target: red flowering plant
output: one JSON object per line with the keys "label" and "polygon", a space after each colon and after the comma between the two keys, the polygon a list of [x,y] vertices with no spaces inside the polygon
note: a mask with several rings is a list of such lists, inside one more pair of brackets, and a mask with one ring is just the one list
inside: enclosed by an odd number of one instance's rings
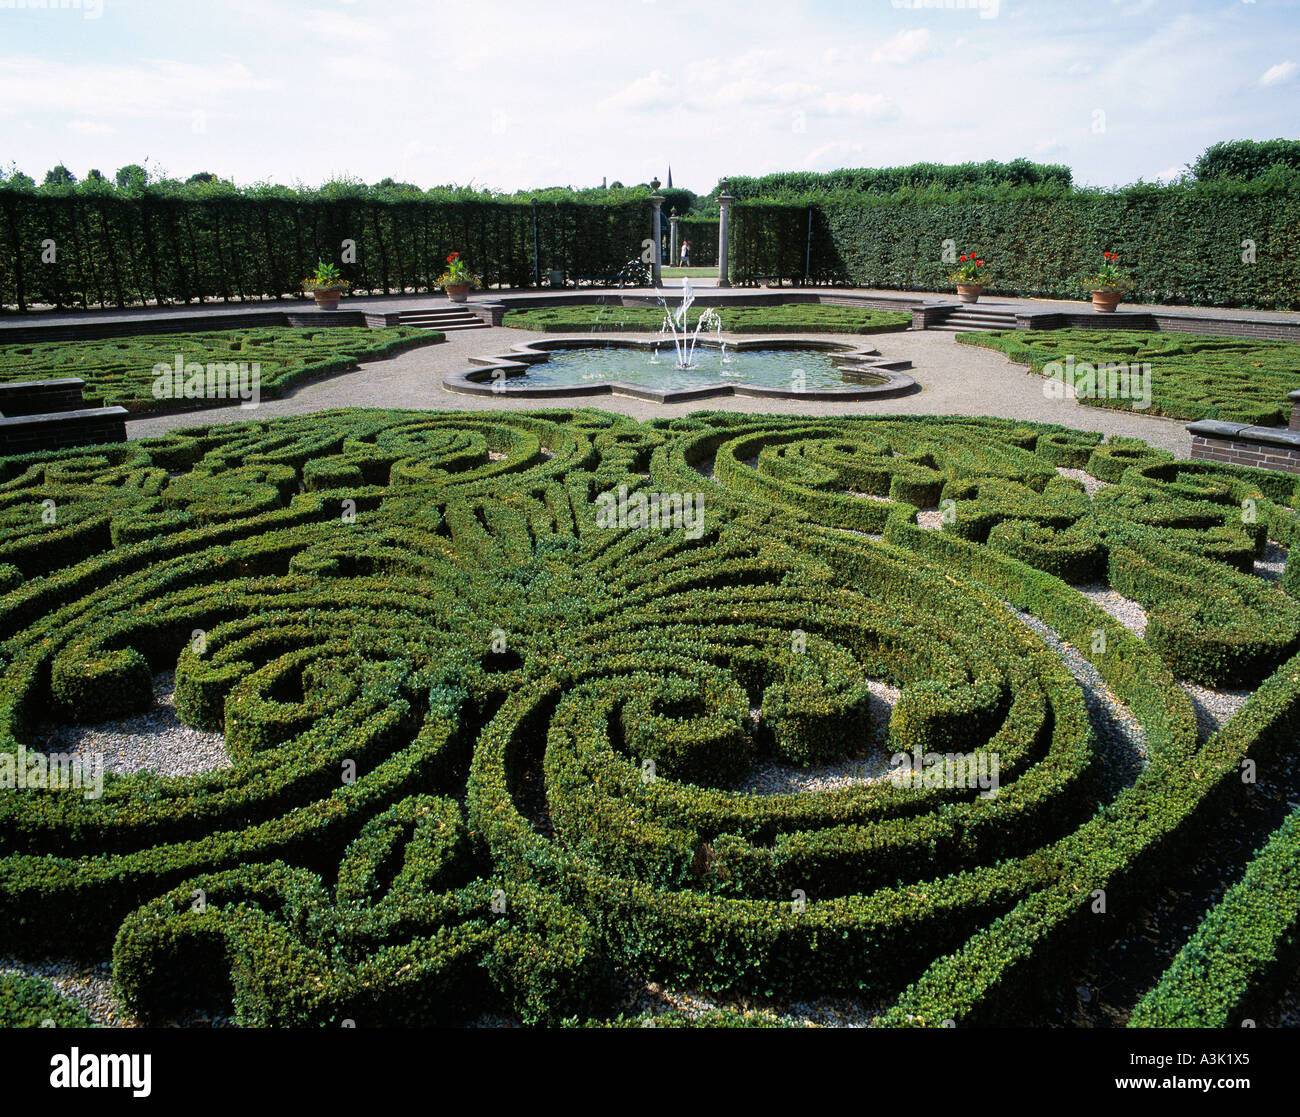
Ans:
{"label": "red flowering plant", "polygon": [[467,285],[472,288],[480,287],[480,278],[469,270],[458,251],[454,251],[447,258],[447,268],[435,281],[435,286],[442,287]]}
{"label": "red flowering plant", "polygon": [[1103,251],[1103,266],[1094,274],[1083,277],[1082,281],[1087,291],[1108,291],[1125,292],[1132,289],[1134,283],[1131,278],[1119,270],[1117,253],[1110,251]]}
{"label": "red flowering plant", "polygon": [[955,283],[968,284],[983,284],[986,279],[983,259],[978,259],[976,253],[962,254],[959,259],[959,267],[949,275],[949,279]]}

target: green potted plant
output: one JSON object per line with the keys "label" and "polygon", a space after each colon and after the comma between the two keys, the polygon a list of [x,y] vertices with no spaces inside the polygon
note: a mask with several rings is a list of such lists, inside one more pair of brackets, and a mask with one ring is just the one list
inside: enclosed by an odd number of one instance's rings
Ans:
{"label": "green potted plant", "polygon": [[948,278],[956,284],[960,300],[966,303],[974,303],[978,301],[986,276],[983,259],[977,259],[975,253],[960,255],[959,266]]}
{"label": "green potted plant", "polygon": [[339,270],[335,265],[319,262],[314,274],[303,281],[303,288],[312,293],[318,310],[332,311],[337,310],[341,294],[349,289],[349,284],[343,279]]}
{"label": "green potted plant", "polygon": [[1117,252],[1105,251],[1103,255],[1104,264],[1096,274],[1085,277],[1083,281],[1086,287],[1091,293],[1094,309],[1103,312],[1114,312],[1123,295],[1134,286],[1132,279],[1120,271],[1117,264],[1118,258]]}
{"label": "green potted plant", "polygon": [[469,291],[480,286],[480,278],[470,271],[457,250],[447,257],[447,269],[435,280],[435,285],[442,287],[450,301],[465,302]]}

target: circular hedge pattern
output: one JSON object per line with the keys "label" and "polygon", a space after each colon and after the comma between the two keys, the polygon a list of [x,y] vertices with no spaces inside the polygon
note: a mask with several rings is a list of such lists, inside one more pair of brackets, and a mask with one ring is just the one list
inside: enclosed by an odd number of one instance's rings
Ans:
{"label": "circular hedge pattern", "polygon": [[[1114,931],[1093,913],[1098,893],[1127,904],[1206,817],[1229,806],[1241,760],[1267,754],[1297,721],[1300,610],[1286,593],[1247,572],[1268,537],[1290,544],[1297,513],[1293,479],[1181,462],[1139,443],[988,419],[790,420],[708,413],[644,423],[583,410],[495,414],[354,411],[180,430],[164,438],[0,461],[0,748],[15,753],[47,717],[89,725],[150,708],[155,674],[175,670],[175,707],[183,723],[223,731],[233,766],[183,778],[108,776],[99,799],[74,790],[0,794],[0,938],[9,953],[113,953],[115,978],[133,1009],[158,1018],[209,997],[231,997],[237,1022],[266,1025],[451,1022],[506,1004],[528,1022],[609,1017],[619,975],[775,998],[845,990],[881,1000],[883,1025],[1008,1020],[1058,959]],[[1086,656],[1142,727],[1148,762],[1116,788],[1071,670],[1012,610],[1031,612]],[[758,759],[805,767],[862,758],[873,732],[916,761],[917,779],[882,777],[794,795],[737,790]],[[1179,681],[1260,688],[1248,706],[1206,742]],[[647,528],[609,526],[607,493],[631,507],[653,492],[703,516]],[[1066,583],[1103,579],[1150,616],[1144,643]],[[920,778],[932,757],[955,757],[998,780]],[[873,724],[872,684],[900,688],[886,725]],[[1057,468],[1082,468],[1113,485],[1092,497]]]}

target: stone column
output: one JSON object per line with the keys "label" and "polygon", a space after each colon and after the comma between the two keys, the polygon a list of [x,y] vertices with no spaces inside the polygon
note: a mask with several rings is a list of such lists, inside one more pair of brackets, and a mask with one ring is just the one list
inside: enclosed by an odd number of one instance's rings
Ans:
{"label": "stone column", "polygon": [[661,209],[664,198],[659,192],[661,184],[657,177],[651,181],[650,185],[652,192],[651,200],[653,208],[652,236],[653,240],[652,275],[652,287],[662,287],[662,229],[661,224],[662,218]]}
{"label": "stone column", "polygon": [[720,185],[719,202],[718,278],[717,286],[723,288],[730,287],[728,254],[729,248],[729,210],[734,199],[729,192],[729,180],[723,179]]}
{"label": "stone column", "polygon": [[676,267],[680,258],[679,239],[679,217],[674,207],[670,212],[670,238],[669,267]]}

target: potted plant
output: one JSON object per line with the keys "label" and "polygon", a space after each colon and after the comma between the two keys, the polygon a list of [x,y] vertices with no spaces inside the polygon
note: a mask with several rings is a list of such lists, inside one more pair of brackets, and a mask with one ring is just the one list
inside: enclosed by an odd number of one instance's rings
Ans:
{"label": "potted plant", "polygon": [[459,251],[454,251],[447,258],[447,268],[435,281],[435,286],[441,286],[450,300],[458,302],[466,302],[469,291],[480,286],[480,278],[469,271],[467,266],[461,258]]}
{"label": "potted plant", "polygon": [[319,262],[314,274],[303,281],[303,288],[312,293],[318,310],[332,311],[337,310],[341,294],[349,289],[350,285],[343,279],[339,270],[335,265]]}
{"label": "potted plant", "polygon": [[956,284],[960,300],[966,303],[974,303],[978,301],[986,276],[983,259],[977,259],[975,253],[960,255],[959,266],[948,278]]}
{"label": "potted plant", "polygon": [[1106,251],[1102,253],[1104,262],[1098,273],[1084,278],[1085,287],[1090,290],[1094,309],[1101,312],[1114,312],[1124,293],[1133,288],[1133,280],[1119,271],[1117,264],[1118,258],[1117,253]]}

